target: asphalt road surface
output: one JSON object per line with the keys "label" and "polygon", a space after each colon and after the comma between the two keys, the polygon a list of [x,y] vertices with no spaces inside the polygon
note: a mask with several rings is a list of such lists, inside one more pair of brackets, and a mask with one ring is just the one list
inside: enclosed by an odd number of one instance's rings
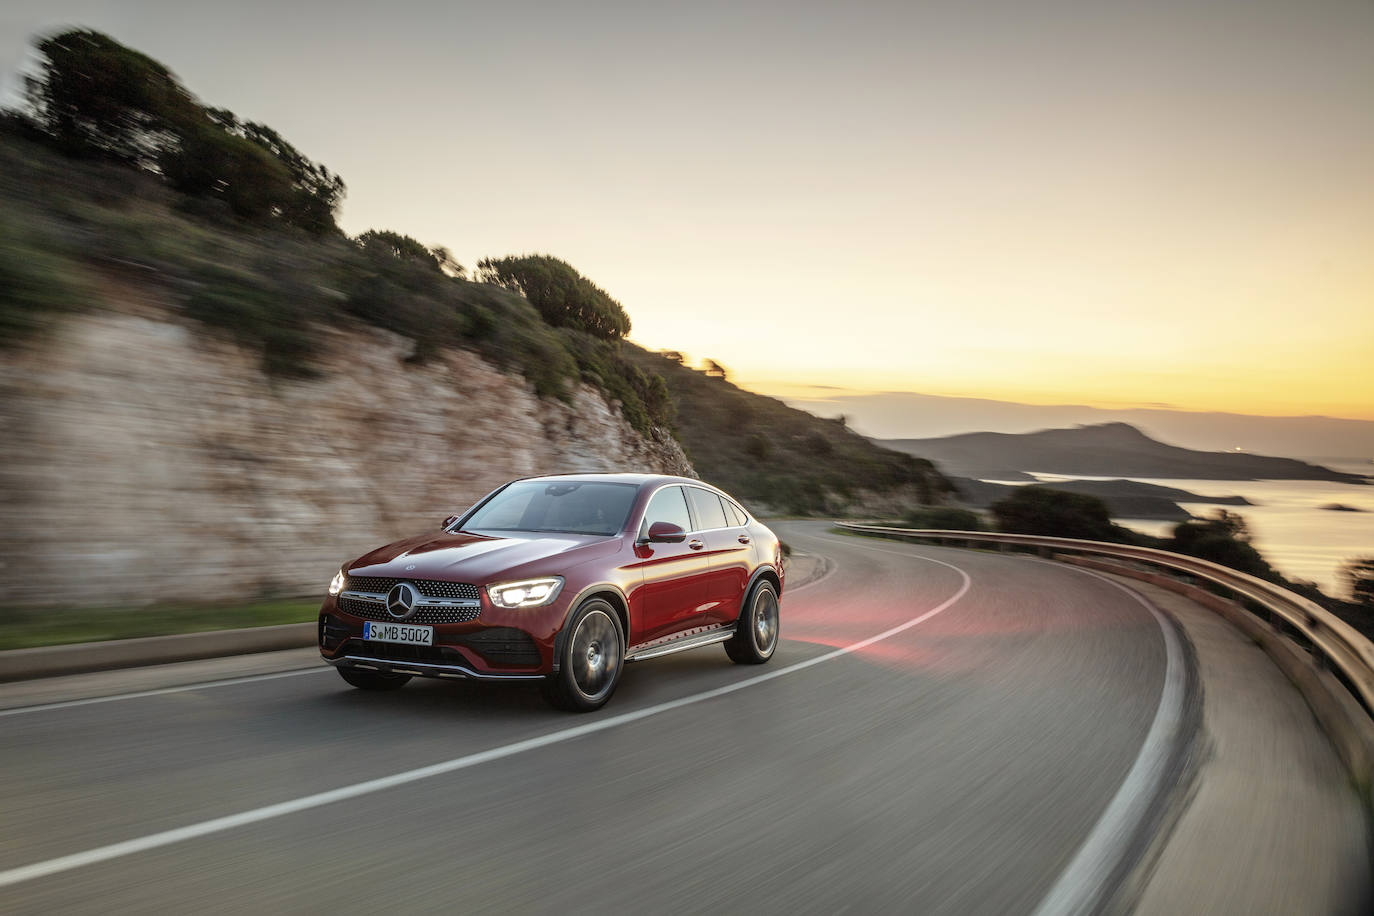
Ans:
{"label": "asphalt road surface", "polygon": [[1080,570],[1028,559],[832,535],[818,522],[776,526],[795,549],[829,557],[834,566],[823,578],[782,596],[782,645],[767,667],[735,666],[718,646],[630,666],[610,706],[587,717],[552,712],[535,689],[415,680],[398,693],[366,693],[346,687],[332,670],[0,717],[0,911],[10,913],[425,911],[612,912],[651,911],[1018,913],[1059,910],[1132,852],[1129,833],[1167,756],[1182,677],[1166,628],[1150,609],[1118,586]]}

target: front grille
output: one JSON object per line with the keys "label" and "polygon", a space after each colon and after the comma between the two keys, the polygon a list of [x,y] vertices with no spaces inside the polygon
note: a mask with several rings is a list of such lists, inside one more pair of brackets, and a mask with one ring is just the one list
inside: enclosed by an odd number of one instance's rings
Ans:
{"label": "front grille", "polygon": [[394,622],[400,619],[407,623],[430,625],[470,622],[477,619],[480,613],[480,606],[464,607],[430,607],[418,606],[411,615],[404,618],[396,618],[387,611],[385,604],[344,596],[337,598],[338,609],[344,613],[367,620],[387,622]]}
{"label": "front grille", "polygon": [[415,587],[423,597],[433,598],[480,600],[480,591],[477,585],[436,580],[418,580],[382,577],[348,576],[345,581],[344,590],[384,595],[401,582],[408,582]]}
{"label": "front grille", "polygon": [[523,631],[513,628],[495,627],[464,635],[456,641],[475,650],[490,663],[512,666],[530,667],[540,665],[541,657],[538,648],[531,637]]}

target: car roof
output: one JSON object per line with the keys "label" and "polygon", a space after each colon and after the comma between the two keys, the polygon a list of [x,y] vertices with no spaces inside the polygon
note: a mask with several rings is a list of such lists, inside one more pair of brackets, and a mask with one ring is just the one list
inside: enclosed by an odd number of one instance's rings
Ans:
{"label": "car roof", "polygon": [[711,486],[698,479],[669,475],[638,473],[573,473],[569,474],[543,475],[523,479],[532,480],[566,480],[573,481],[619,483],[641,485],[660,482],[704,485]]}

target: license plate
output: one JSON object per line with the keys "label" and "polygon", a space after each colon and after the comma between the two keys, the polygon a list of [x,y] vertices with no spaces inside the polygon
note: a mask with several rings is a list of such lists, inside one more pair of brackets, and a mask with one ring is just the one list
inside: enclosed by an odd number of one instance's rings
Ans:
{"label": "license plate", "polygon": [[364,640],[428,646],[433,645],[433,626],[417,626],[388,623],[366,622],[364,626]]}

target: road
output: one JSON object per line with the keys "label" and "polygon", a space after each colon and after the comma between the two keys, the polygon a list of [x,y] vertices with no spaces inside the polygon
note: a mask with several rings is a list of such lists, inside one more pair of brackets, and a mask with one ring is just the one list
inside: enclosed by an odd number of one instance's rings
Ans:
{"label": "road", "polygon": [[388,695],[348,690],[331,670],[12,715],[0,719],[0,912],[23,913],[418,911],[620,912],[661,911],[1023,913],[1086,889],[1140,850],[1133,831],[1187,723],[1163,707],[1185,700],[1186,673],[1155,613],[1119,586],[1083,571],[1030,559],[832,535],[818,522],[777,525],[794,549],[828,557],[834,566],[822,579],[783,595],[783,644],[766,668],[734,666],[717,647],[630,666],[611,705],[590,717],[554,713],[533,689],[421,681]]}

